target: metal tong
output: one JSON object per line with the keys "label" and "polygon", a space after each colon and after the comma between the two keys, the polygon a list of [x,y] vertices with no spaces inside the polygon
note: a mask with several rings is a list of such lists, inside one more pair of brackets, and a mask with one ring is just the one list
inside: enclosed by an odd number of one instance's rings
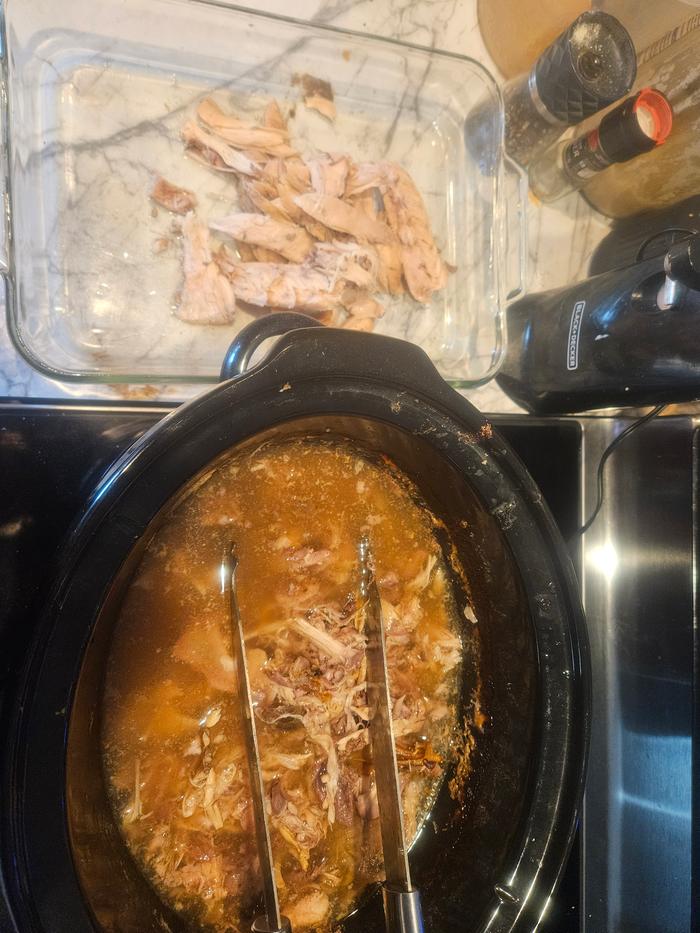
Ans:
{"label": "metal tong", "polygon": [[[367,666],[367,688],[370,713],[370,734],[374,763],[385,871],[385,881],[382,888],[387,933],[423,933],[423,919],[419,891],[412,886],[404,830],[400,787],[392,721],[385,638],[380,598],[372,566],[368,539],[362,538],[359,548],[361,574],[360,593],[366,602]],[[229,593],[232,639],[237,682],[243,708],[243,729],[252,796],[256,841],[261,870],[265,913],[256,917],[252,925],[252,933],[291,933],[291,923],[280,912],[271,847],[259,750],[245,649],[245,644],[236,592],[237,557],[232,546],[222,563],[222,585]]]}
{"label": "metal tong", "polygon": [[401,792],[396,755],[386,655],[386,645],[381,602],[371,562],[369,541],[363,536],[359,548],[361,573],[360,592],[366,603],[365,630],[367,638],[366,656],[367,662],[367,690],[370,715],[370,736],[374,765],[385,871],[385,881],[382,887],[386,928],[388,933],[423,933],[423,918],[419,891],[412,886],[404,831]]}
{"label": "metal tong", "polygon": [[236,571],[238,563],[234,548],[232,545],[229,552],[225,554],[222,567],[222,585],[229,593],[231,629],[237,683],[243,711],[243,730],[252,797],[256,842],[263,885],[264,915],[256,916],[251,927],[253,933],[291,933],[291,925],[287,917],[281,915],[277,893],[269,831],[259,750],[245,649],[245,644],[236,591]]}

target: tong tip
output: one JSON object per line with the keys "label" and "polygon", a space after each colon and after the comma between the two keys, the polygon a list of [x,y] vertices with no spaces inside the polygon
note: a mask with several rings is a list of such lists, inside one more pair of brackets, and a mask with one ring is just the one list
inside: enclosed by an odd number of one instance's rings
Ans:
{"label": "tong tip", "polygon": [[372,556],[368,536],[364,534],[360,540],[358,548],[360,567],[360,588],[362,596],[366,598],[368,594],[371,583],[374,577]]}
{"label": "tong tip", "polygon": [[232,540],[228,545],[224,547],[221,563],[220,575],[221,579],[221,590],[222,594],[229,590],[233,593],[235,589],[235,575],[238,565],[238,559],[235,544]]}

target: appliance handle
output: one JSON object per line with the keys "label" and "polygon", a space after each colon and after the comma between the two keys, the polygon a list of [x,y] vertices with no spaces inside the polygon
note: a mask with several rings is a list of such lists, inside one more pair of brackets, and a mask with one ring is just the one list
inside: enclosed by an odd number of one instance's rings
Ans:
{"label": "appliance handle", "polygon": [[[290,383],[311,378],[336,377],[341,376],[393,385],[403,392],[421,393],[436,403],[454,404],[455,392],[443,379],[426,353],[419,347],[405,340],[377,334],[324,326],[312,317],[292,312],[280,312],[253,321],[241,330],[228,349],[221,370],[221,381],[235,381],[245,373],[258,380],[261,388],[268,382],[276,386],[281,378]],[[253,367],[249,365],[254,353],[264,341],[273,337],[279,337],[272,350]]]}
{"label": "appliance handle", "polygon": [[267,339],[277,336],[281,336],[295,330],[323,326],[319,321],[304,314],[289,312],[271,314],[254,320],[243,328],[230,345],[225,355],[220,374],[220,381],[225,381],[244,374],[248,369],[250,361],[257,348]]}

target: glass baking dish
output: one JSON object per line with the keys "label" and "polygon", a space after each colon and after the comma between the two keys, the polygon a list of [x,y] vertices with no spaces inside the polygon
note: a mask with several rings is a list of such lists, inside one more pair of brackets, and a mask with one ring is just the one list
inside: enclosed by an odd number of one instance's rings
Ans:
{"label": "glass baking dish", "polygon": [[[205,327],[183,323],[172,312],[182,280],[181,250],[178,243],[156,255],[153,244],[171,233],[172,215],[154,210],[148,194],[158,174],[195,192],[203,219],[229,212],[236,196],[229,176],[217,174],[184,155],[179,130],[202,96],[212,92],[220,105],[256,119],[271,96],[286,108],[297,104],[290,125],[293,142],[303,150],[343,151],[357,160],[393,159],[409,171],[424,197],[442,256],[456,270],[430,304],[418,304],[408,297],[391,301],[376,331],[410,339],[425,349],[448,381],[465,386],[486,382],[497,371],[504,344],[504,303],[519,286],[523,239],[520,180],[505,163],[502,144],[502,114],[497,84],[482,66],[468,58],[201,0],[31,0],[5,0],[4,9],[5,128],[7,228],[3,259],[8,291],[8,327],[18,349],[36,369],[55,378],[88,382],[211,382],[216,378],[226,346],[251,316],[239,309],[234,325]],[[335,125],[301,104],[293,76],[306,72],[332,83],[338,115]],[[465,138],[465,117],[486,100],[491,117],[481,124],[478,141]]]}

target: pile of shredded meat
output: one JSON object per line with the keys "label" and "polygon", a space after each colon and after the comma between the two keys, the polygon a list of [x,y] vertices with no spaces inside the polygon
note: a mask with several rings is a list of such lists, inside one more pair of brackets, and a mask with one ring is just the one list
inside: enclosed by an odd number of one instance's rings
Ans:
{"label": "pile of shredded meat", "polygon": [[371,536],[386,632],[394,727],[407,835],[412,840],[437,795],[459,731],[455,698],[462,648],[454,599],[430,514],[415,501],[408,479],[387,466],[374,464],[343,443],[290,441],[239,456],[216,471],[159,529],[129,590],[115,634],[107,679],[104,755],[116,813],[129,847],[164,898],[195,921],[195,927],[221,932],[246,927],[259,890],[251,803],[233,666],[227,605],[218,580],[224,544],[235,538],[239,560],[238,589],[256,717],[280,903],[295,929],[331,929],[381,874],[381,847],[366,690],[365,607],[359,596],[358,539],[363,533]]}
{"label": "pile of shredded meat", "polygon": [[[199,102],[195,119],[189,119],[181,129],[186,153],[214,171],[230,174],[235,185],[236,210],[205,223],[196,216],[197,200],[194,194],[157,177],[150,196],[156,204],[186,216],[182,227],[184,281],[175,312],[180,319],[195,324],[228,324],[234,320],[237,305],[262,311],[292,309],[317,316],[323,323],[359,330],[371,330],[384,312],[381,295],[397,296],[408,292],[416,302],[425,303],[446,284],[448,268],[438,252],[423,199],[409,174],[394,162],[355,162],[348,154],[319,152],[304,155],[293,146],[285,117],[276,101],[269,102],[259,123],[241,119],[208,98]],[[331,120],[336,117],[332,91],[329,85],[305,75],[300,78],[306,104]],[[210,231],[217,236],[217,245],[210,244]]]}

